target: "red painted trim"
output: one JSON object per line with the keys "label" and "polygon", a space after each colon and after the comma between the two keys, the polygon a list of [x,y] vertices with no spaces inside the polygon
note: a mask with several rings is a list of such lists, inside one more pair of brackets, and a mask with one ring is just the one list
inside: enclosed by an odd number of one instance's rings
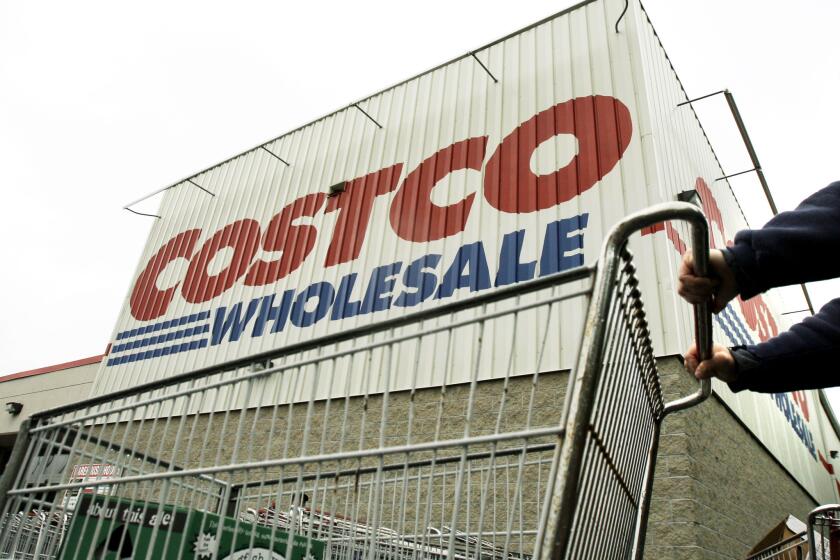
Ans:
{"label": "red painted trim", "polygon": [[665,222],[660,222],[650,226],[641,229],[641,235],[643,236],[652,234],[665,229]]}
{"label": "red painted trim", "polygon": [[99,363],[105,355],[97,355],[77,360],[44,367],[2,376],[0,376],[0,382],[2,382],[43,374],[49,373],[90,364]]}
{"label": "red painted trim", "polygon": [[822,465],[829,474],[833,475],[834,473],[834,469],[832,464],[827,461],[819,450],[817,451],[819,460],[822,464]]}

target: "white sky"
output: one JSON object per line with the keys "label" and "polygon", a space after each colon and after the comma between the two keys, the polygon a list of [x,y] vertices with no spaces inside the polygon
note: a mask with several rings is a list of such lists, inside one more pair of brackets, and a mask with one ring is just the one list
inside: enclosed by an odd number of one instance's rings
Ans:
{"label": "white sky", "polygon": [[[124,204],[304,123],[493,40],[569,6],[573,2],[460,0],[414,3],[359,1],[350,3],[260,2],[11,2],[0,3],[0,256],[0,375],[103,353],[135,270],[152,220],[121,210]],[[840,49],[836,37],[840,2],[829,0],[800,2],[709,0],[702,2],[647,0],[645,6],[690,96],[698,96],[728,87],[735,95],[780,209],[792,209],[804,196],[837,179],[837,137],[840,120]],[[745,170],[751,166],[721,96],[696,105],[727,173]],[[753,226],[770,217],[755,178],[751,175],[732,181]],[[840,292],[838,281],[812,287],[816,307]],[[786,298],[787,311],[805,307],[795,289]]]}

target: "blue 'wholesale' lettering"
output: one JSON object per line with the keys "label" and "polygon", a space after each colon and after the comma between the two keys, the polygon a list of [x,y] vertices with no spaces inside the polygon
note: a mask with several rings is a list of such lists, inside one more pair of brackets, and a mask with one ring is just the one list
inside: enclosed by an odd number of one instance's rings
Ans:
{"label": "blue 'wholesale' lettering", "polygon": [[524,263],[520,262],[521,254],[526,230],[523,229],[518,231],[507,234],[503,237],[500,255],[500,263],[496,278],[495,285],[497,287],[508,285],[532,279],[534,276],[537,262],[535,261]]}
{"label": "blue 'wholesale' lettering", "polygon": [[816,459],[816,451],[812,433],[808,428],[804,420],[796,410],[787,393],[773,393],[771,396],[777,406],[784,415],[796,435],[807,449],[814,459]]}
{"label": "blue 'wholesale' lettering", "polygon": [[[588,225],[588,212],[578,216],[553,222],[548,225],[546,229],[542,254],[540,260],[540,277],[545,276],[583,265],[583,237],[582,230]],[[578,230],[582,232],[575,235],[569,235],[573,232]],[[577,250],[582,251],[572,255],[567,254]]]}
{"label": "blue 'wholesale' lettering", "polygon": [[462,246],[456,254],[452,264],[444,275],[436,296],[437,299],[449,297],[457,290],[463,288],[469,288],[471,292],[490,288],[490,273],[483,244],[481,241]]}
{"label": "blue 'wholesale' lettering", "polygon": [[281,332],[285,326],[291,307],[294,296],[294,290],[287,290],[282,294],[280,304],[276,306],[273,305],[275,298],[274,294],[269,295],[262,298],[258,315],[257,315],[251,337],[262,336],[265,326],[268,321],[272,321],[272,326],[271,333]]}
{"label": "blue 'wholesale' lettering", "polygon": [[399,272],[402,266],[402,262],[396,262],[391,264],[378,267],[372,271],[369,283],[361,309],[361,313],[363,314],[390,309],[391,306],[392,292],[396,283],[396,276]]}
{"label": "blue 'wholesale' lettering", "polygon": [[336,294],[331,320],[337,320],[358,315],[361,305],[361,301],[350,301],[352,294],[358,275],[357,273],[352,273],[342,277]]}
{"label": "blue 'wholesale' lettering", "polygon": [[440,254],[430,254],[419,258],[412,262],[406,269],[403,276],[403,286],[415,290],[413,291],[404,291],[394,300],[394,305],[400,307],[411,307],[419,304],[426,300],[433,295],[437,285],[437,276],[432,272],[426,271],[436,268],[442,257]]}
{"label": "blue 'wholesale' lettering", "polygon": [[225,314],[226,307],[220,307],[217,311],[214,322],[211,335],[211,344],[218,344],[224,337],[227,333],[230,341],[238,341],[250,321],[256,312],[260,299],[254,299],[249,302],[245,314],[245,318],[241,317],[241,311],[243,303],[239,302],[233,305],[229,313]]}
{"label": "blue 'wholesale' lettering", "polygon": [[[302,292],[298,296],[293,304],[290,316],[290,320],[295,326],[302,327],[307,327],[314,324],[326,316],[335,299],[335,290],[329,282],[318,282],[309,286]],[[317,304],[314,310],[307,311],[306,308],[309,301],[317,298]]]}
{"label": "blue 'wholesale' lettering", "polygon": [[[546,225],[539,259],[522,261],[527,239],[527,231],[523,229],[503,235],[494,280],[491,275],[484,244],[480,241],[461,246],[447,266],[441,267],[442,255],[429,253],[414,260],[406,266],[400,261],[376,267],[371,272],[365,285],[361,285],[358,273],[350,273],[340,278],[337,289],[327,280],[313,283],[301,291],[289,290],[252,299],[247,304],[240,302],[228,308],[224,306],[217,308],[213,317],[210,345],[238,341],[252,322],[251,338],[263,336],[271,322],[270,334],[282,332],[288,322],[299,328],[309,327],[325,319],[332,321],[388,310],[393,306],[406,308],[418,305],[432,298],[439,299],[451,297],[460,290],[479,291],[495,286],[505,286],[560,272],[583,264],[583,231],[588,223],[588,213],[552,222]],[[808,429],[792,420],[784,402],[776,400],[798,434]]]}

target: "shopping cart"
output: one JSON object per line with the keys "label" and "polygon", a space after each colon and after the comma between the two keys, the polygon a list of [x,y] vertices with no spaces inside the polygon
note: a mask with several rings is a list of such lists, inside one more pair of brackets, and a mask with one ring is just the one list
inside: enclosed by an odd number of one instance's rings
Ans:
{"label": "shopping cart", "polygon": [[[706,271],[707,225],[699,209],[687,204],[669,202],[630,216],[610,231],[597,263],[261,354],[132,388],[38,414],[24,422],[0,487],[4,523],[0,536],[0,554],[7,558],[81,558],[378,559],[462,558],[497,559],[638,559],[642,556],[660,428],[664,416],[702,402],[710,393],[708,380],[692,395],[665,404],[628,239],[633,232],[669,219],[690,223],[696,268]],[[65,455],[67,465],[104,464],[116,475],[106,481],[47,480],[44,466],[56,455]],[[67,519],[59,538],[43,539],[36,529],[19,530],[21,518]],[[707,305],[694,308],[698,347],[710,350],[711,324]],[[577,363],[571,374],[556,367],[549,357],[555,346],[577,348]],[[451,382],[452,363],[469,364],[467,383]],[[522,362],[534,366],[522,376]]]}
{"label": "shopping cart", "polygon": [[40,557],[40,551],[56,550],[60,545],[69,523],[69,514],[54,511],[50,516],[40,510],[27,513],[19,512],[15,514],[5,513],[0,521],[0,534],[20,534],[19,545],[13,549],[11,540],[4,542],[4,546],[0,553],[0,557],[7,558],[33,558]]}
{"label": "shopping cart", "polygon": [[809,513],[806,530],[791,536],[756,553],[749,556],[746,560],[840,560],[840,504],[830,504],[816,508]]}

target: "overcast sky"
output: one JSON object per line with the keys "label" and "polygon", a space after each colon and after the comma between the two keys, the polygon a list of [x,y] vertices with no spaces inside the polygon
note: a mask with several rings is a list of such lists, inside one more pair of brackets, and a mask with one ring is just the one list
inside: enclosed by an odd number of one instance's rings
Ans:
{"label": "overcast sky", "polygon": [[[567,7],[572,2],[428,1],[420,2],[142,2],[0,2],[0,187],[3,193],[0,226],[0,304],[0,375],[103,353],[134,274],[152,219],[129,214],[122,205],[320,116]],[[796,2],[711,0],[697,2],[647,0],[645,6],[690,96],[698,96],[728,87],[735,94],[780,210],[793,208],[804,196],[840,177],[837,171],[840,75],[836,24],[840,19],[840,2],[832,0]],[[727,174],[747,169],[751,166],[721,96],[696,105]],[[770,217],[754,176],[745,176],[732,182],[754,226]],[[814,304],[819,306],[840,291],[836,282],[813,287]],[[795,289],[785,297],[787,311],[805,307]]]}

